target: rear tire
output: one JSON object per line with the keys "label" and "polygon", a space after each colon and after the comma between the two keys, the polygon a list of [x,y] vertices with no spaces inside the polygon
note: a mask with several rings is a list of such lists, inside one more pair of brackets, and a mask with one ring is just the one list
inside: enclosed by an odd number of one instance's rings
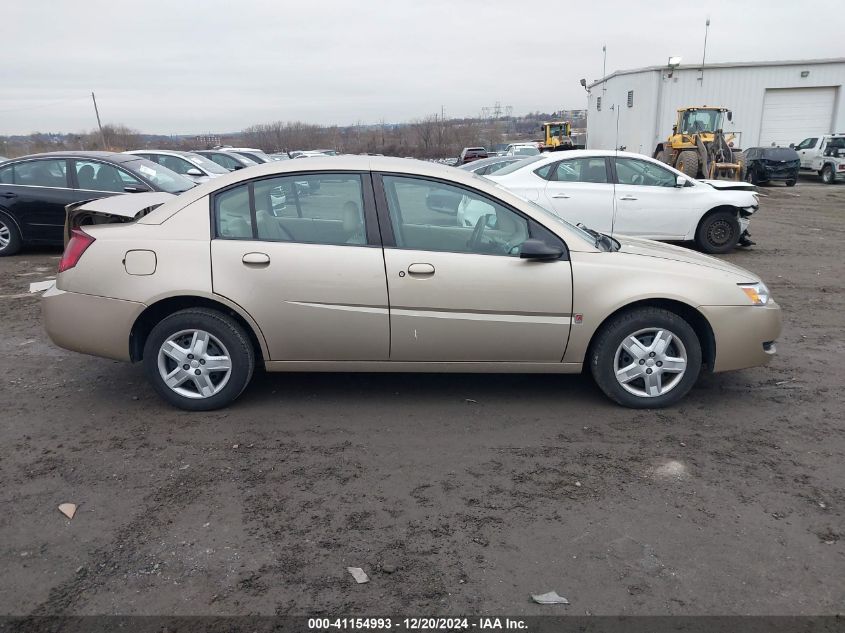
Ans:
{"label": "rear tire", "polygon": [[621,313],[602,326],[590,351],[589,360],[591,372],[597,385],[610,399],[623,406],[631,408],[663,408],[676,403],[686,395],[695,383],[701,370],[701,345],[692,327],[680,316],[667,310],[653,307],[643,307]]}
{"label": "rear tire", "polygon": [[697,178],[699,171],[699,155],[694,151],[690,150],[686,150],[679,153],[676,168],[683,172],[684,174],[693,179]]}
{"label": "rear tire", "polygon": [[22,244],[22,238],[17,226],[10,216],[3,212],[0,212],[0,257],[13,255],[20,251]]}
{"label": "rear tire", "polygon": [[820,173],[823,184],[834,184],[836,179],[834,171],[832,165],[828,164],[822,168]]}
{"label": "rear tire", "polygon": [[731,251],[739,241],[740,235],[739,223],[735,214],[728,211],[719,211],[709,215],[702,219],[696,232],[695,242],[704,252],[712,254],[722,254]]}
{"label": "rear tire", "polygon": [[179,311],[167,316],[152,329],[145,343],[143,362],[148,379],[161,397],[172,405],[185,410],[202,411],[217,409],[229,405],[243,392],[250,380],[255,366],[255,355],[249,337],[241,326],[230,317],[214,310],[202,308],[193,308]]}
{"label": "rear tire", "polygon": [[786,182],[786,186],[789,187],[794,187],[796,184],[796,180],[787,180]]}

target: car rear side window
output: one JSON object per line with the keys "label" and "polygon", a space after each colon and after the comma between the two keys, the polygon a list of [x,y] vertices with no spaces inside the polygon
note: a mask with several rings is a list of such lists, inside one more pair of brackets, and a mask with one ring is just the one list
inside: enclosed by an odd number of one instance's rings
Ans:
{"label": "car rear side window", "polygon": [[215,212],[218,236],[225,239],[243,239],[335,245],[367,245],[367,240],[364,217],[363,189],[361,176],[357,174],[323,173],[280,177],[257,180],[223,192],[215,197]]}
{"label": "car rear side window", "polygon": [[253,239],[254,235],[248,185],[245,184],[225,191],[216,195],[214,205],[217,236],[226,239]]}
{"label": "car rear side window", "polygon": [[605,159],[604,157],[586,157],[561,161],[557,163],[553,171],[551,180],[562,182],[605,183],[609,183]]}
{"label": "car rear side window", "polygon": [[67,169],[66,161],[62,159],[54,160],[37,160],[21,162],[12,166],[13,170],[12,176],[14,184],[45,187],[62,188],[68,188]]}
{"label": "car rear side window", "polygon": [[169,169],[181,175],[186,175],[189,169],[194,168],[193,164],[182,158],[174,156],[161,154],[157,156],[158,160],[156,162]]}

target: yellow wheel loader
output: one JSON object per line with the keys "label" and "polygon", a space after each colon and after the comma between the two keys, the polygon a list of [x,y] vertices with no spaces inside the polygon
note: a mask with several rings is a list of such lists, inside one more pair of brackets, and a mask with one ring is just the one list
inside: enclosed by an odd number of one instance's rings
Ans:
{"label": "yellow wheel loader", "polygon": [[546,151],[558,151],[574,149],[575,147],[571,134],[571,124],[567,121],[554,121],[552,122],[545,122],[541,125],[540,130],[543,134],[543,138],[536,141],[541,152]]}
{"label": "yellow wheel loader", "polygon": [[742,164],[735,159],[733,147],[734,135],[723,133],[723,121],[726,115],[728,120],[732,120],[732,111],[721,107],[699,106],[682,108],[677,111],[677,119],[670,137],[664,142],[657,145],[653,157],[676,168],[691,178],[699,178],[741,180]]}

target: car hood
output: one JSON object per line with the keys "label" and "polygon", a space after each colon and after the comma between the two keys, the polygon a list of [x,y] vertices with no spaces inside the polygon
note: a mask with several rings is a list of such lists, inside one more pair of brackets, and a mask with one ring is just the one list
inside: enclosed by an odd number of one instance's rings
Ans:
{"label": "car hood", "polygon": [[741,181],[717,180],[709,179],[700,179],[698,182],[704,183],[718,190],[722,190],[755,191],[756,189],[755,185],[747,182]]}
{"label": "car hood", "polygon": [[616,235],[615,237],[621,244],[620,252],[630,254],[676,261],[705,267],[738,276],[747,281],[758,281],[758,276],[745,269],[722,260],[681,247],[645,239]]}

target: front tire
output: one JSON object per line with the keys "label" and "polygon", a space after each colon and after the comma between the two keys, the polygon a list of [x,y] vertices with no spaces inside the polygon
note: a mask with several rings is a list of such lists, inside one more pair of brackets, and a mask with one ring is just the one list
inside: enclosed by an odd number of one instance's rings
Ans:
{"label": "front tire", "polygon": [[20,251],[22,244],[22,238],[15,222],[6,213],[0,212],[0,257],[13,255]]}
{"label": "front tire", "polygon": [[740,235],[739,223],[735,214],[729,211],[718,211],[707,216],[701,221],[696,232],[696,244],[705,252],[711,254],[722,254],[731,251],[739,241]]}
{"label": "front tire", "polygon": [[823,184],[835,184],[835,173],[831,164],[826,164],[822,169],[820,174]]}
{"label": "front tire", "polygon": [[698,154],[694,151],[688,150],[680,152],[677,161],[676,168],[681,171],[690,178],[694,179],[698,177],[699,167],[700,162]]}
{"label": "front tire", "polygon": [[645,307],[621,313],[603,325],[591,349],[589,359],[591,372],[598,386],[610,399],[623,406],[631,408],[663,408],[676,403],[686,395],[695,383],[701,370],[701,345],[692,327],[680,316],[665,309]]}
{"label": "front tire", "polygon": [[241,394],[251,379],[255,364],[255,355],[248,336],[241,326],[230,317],[218,311],[202,308],[180,310],[163,319],[151,331],[145,344],[143,362],[148,379],[161,397],[178,408],[194,411],[207,411],[227,406]]}

